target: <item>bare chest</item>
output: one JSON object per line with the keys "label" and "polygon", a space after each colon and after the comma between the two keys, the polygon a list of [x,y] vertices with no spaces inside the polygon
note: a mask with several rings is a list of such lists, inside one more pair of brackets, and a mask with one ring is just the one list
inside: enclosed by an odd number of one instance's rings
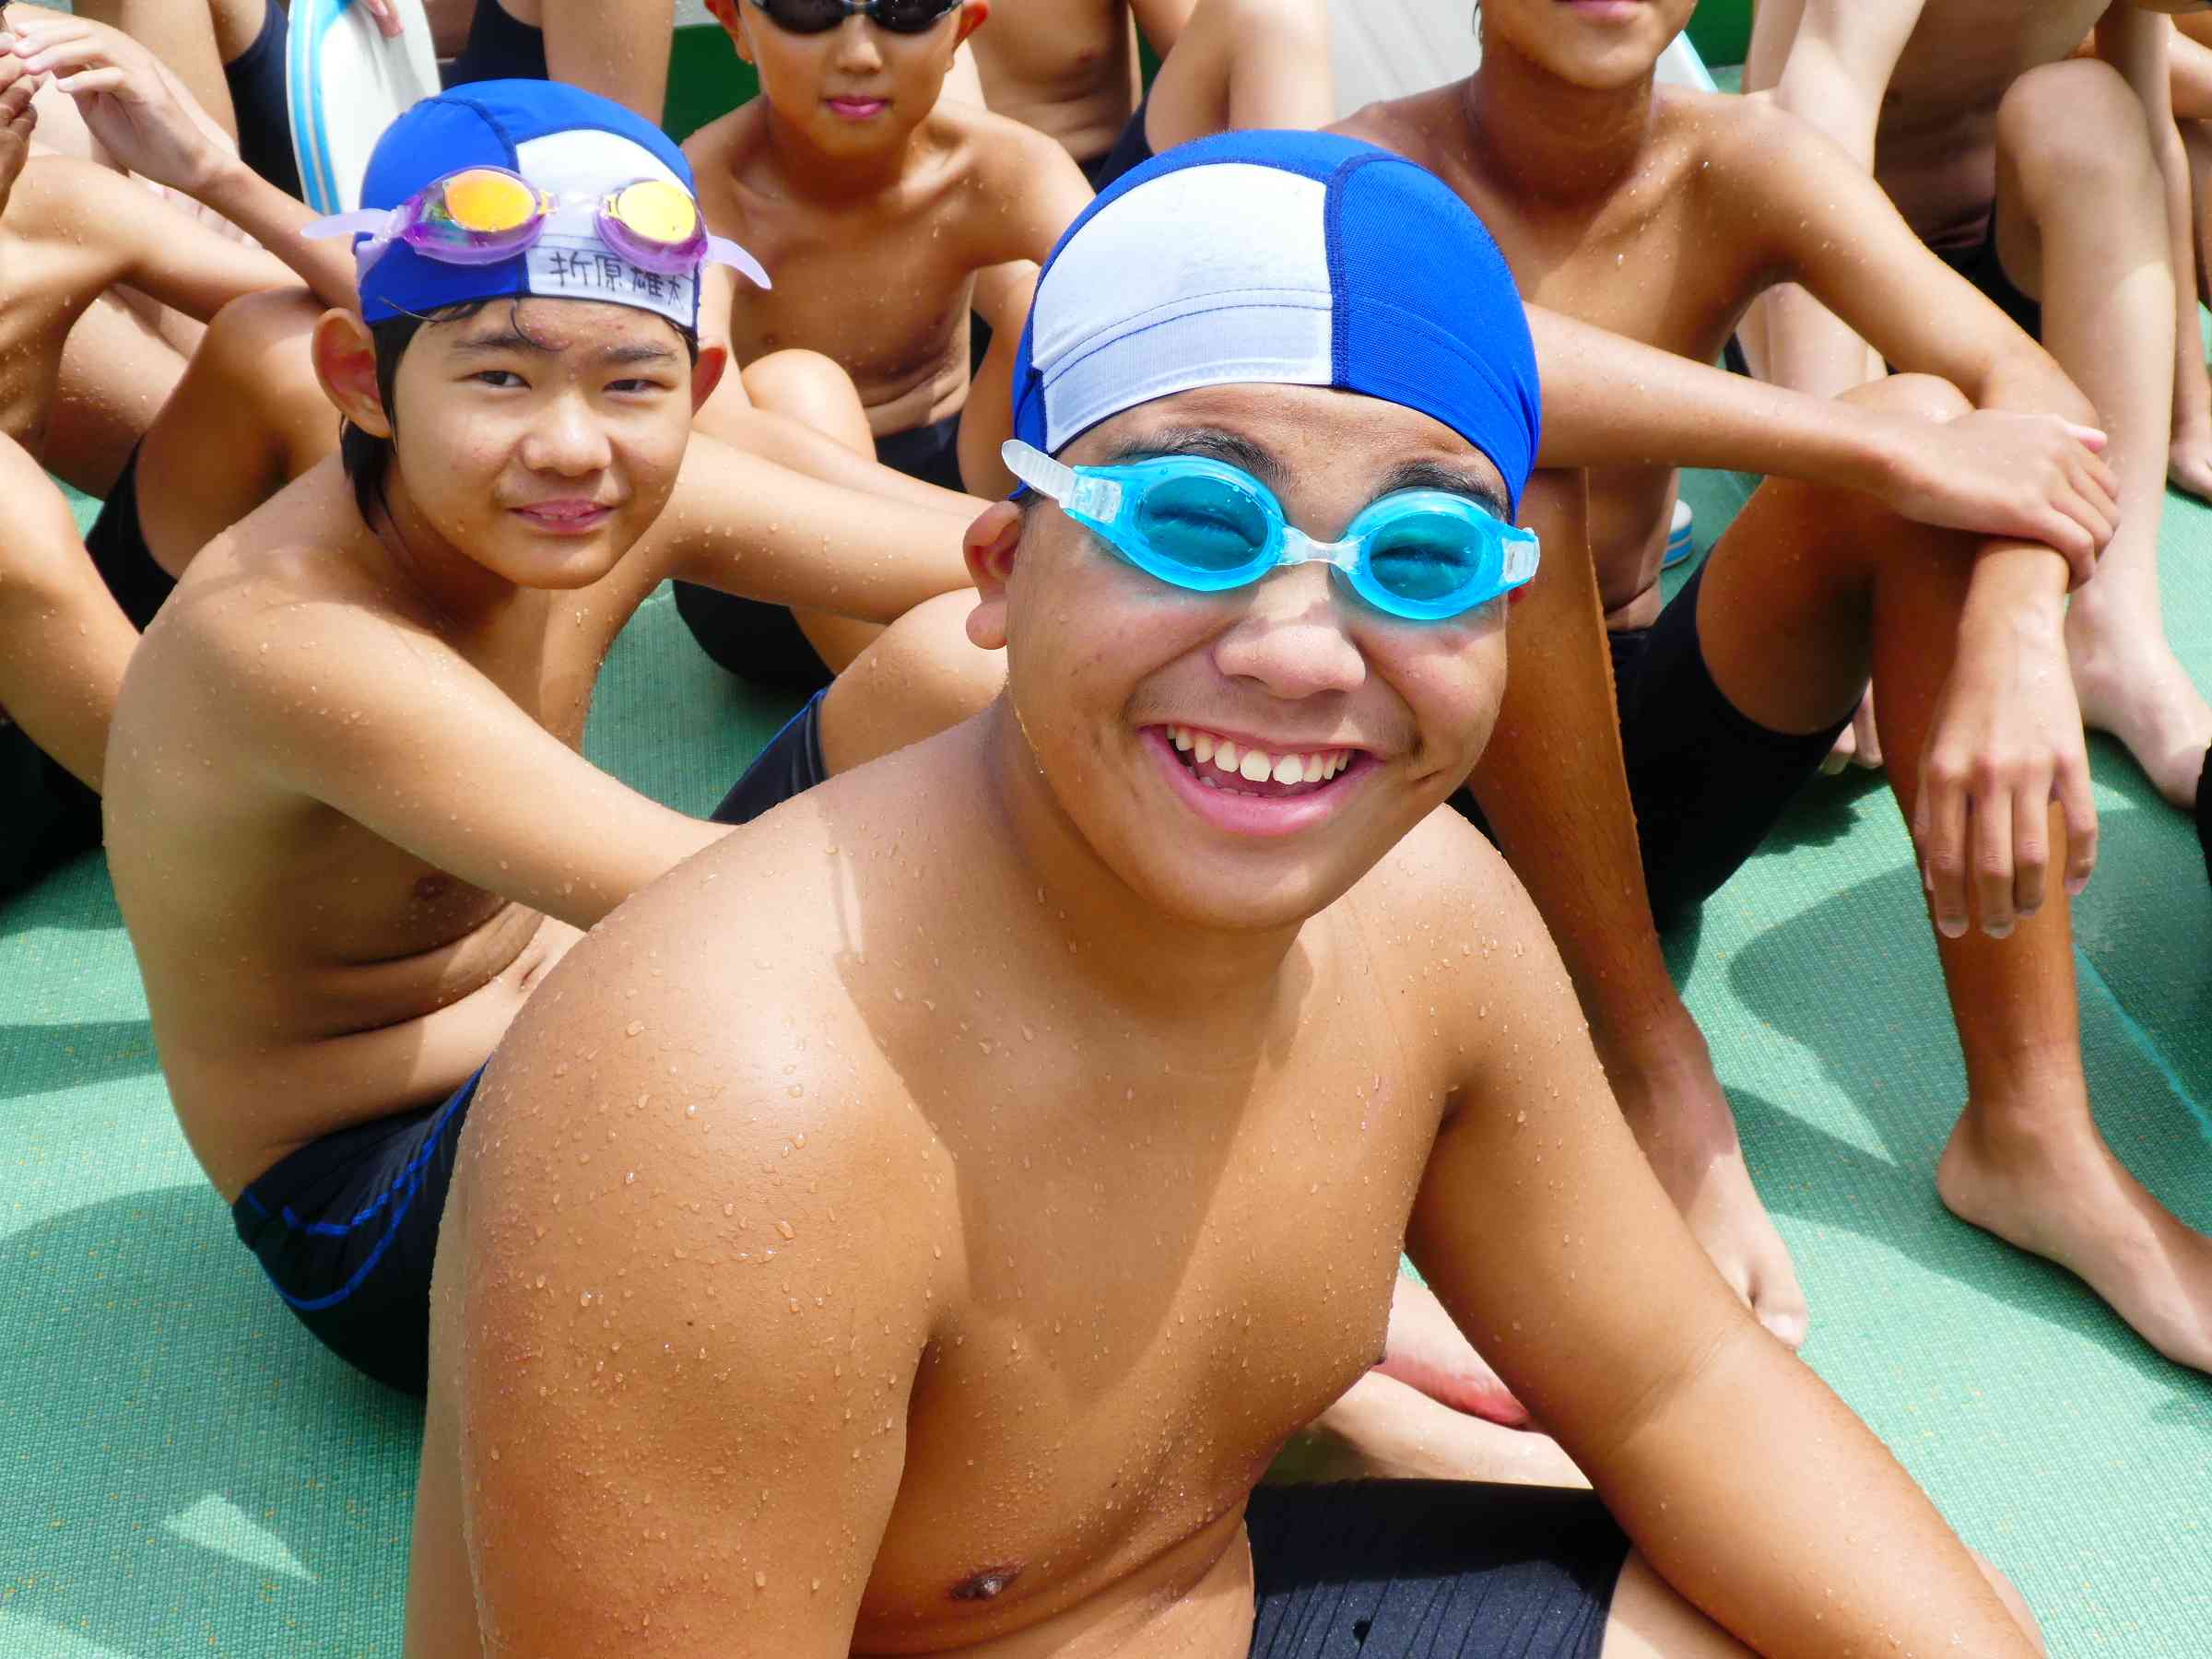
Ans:
{"label": "bare chest", "polygon": [[1171,1078],[1138,1077],[1104,1088],[1130,1114],[1106,1134],[1067,1118],[1047,1135],[994,1136],[959,1159],[964,1227],[951,1241],[964,1290],[927,1359],[909,1413],[906,1474],[863,1609],[864,1647],[930,1628],[972,1640],[1113,1584],[1237,1509],[1286,1438],[1325,1407],[1381,1355],[1403,1229],[1437,1123],[1436,1103],[1379,1075],[1376,1053],[1351,1040],[1331,1063],[1312,1053],[1283,1071],[1301,1085],[1257,1091],[1251,1109],[1217,1135],[1191,1133],[1220,1102],[1178,1099]]}
{"label": "bare chest", "polygon": [[1882,145],[1925,143],[1940,134],[1971,128],[1991,118],[2008,86],[2028,70],[2066,58],[2108,10],[2108,0],[1929,0],[1899,57],[1883,100],[1878,137]]}

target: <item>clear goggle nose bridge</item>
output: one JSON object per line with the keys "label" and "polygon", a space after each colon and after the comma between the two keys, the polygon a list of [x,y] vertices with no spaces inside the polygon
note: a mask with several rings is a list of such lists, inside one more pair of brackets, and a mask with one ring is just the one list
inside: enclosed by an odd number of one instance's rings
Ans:
{"label": "clear goggle nose bridge", "polygon": [[[1018,480],[1056,501],[1072,516],[1087,523],[1129,560],[1156,578],[1194,592],[1221,592],[1258,581],[1280,569],[1319,563],[1335,569],[1362,599],[1387,614],[1407,620],[1442,620],[1463,615],[1528,582],[1539,568],[1540,544],[1534,532],[1501,523],[1471,500],[1433,490],[1387,497],[1354,518],[1344,539],[1325,543],[1312,537],[1274,509],[1269,515],[1266,539],[1243,566],[1230,570],[1200,570],[1147,543],[1124,515],[1132,493],[1106,468],[1073,468],[1028,443],[1014,439],[1002,445],[1002,458]],[[1394,500],[1405,502],[1409,512],[1444,512],[1471,542],[1484,543],[1477,571],[1455,586],[1429,582],[1426,594],[1410,594],[1393,587],[1378,577],[1371,552],[1379,532],[1377,509]],[[1190,456],[1195,465],[1246,477],[1225,465]],[[1257,480],[1244,480],[1255,498],[1272,504],[1272,497]],[[1273,557],[1261,558],[1271,545]]]}

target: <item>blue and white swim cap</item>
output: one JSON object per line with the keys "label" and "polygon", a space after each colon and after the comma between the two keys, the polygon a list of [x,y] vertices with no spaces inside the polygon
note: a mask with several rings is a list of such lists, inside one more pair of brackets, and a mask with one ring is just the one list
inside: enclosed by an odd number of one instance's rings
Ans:
{"label": "blue and white swim cap", "polygon": [[380,250],[360,278],[360,314],[370,324],[475,300],[529,296],[590,300],[644,309],[695,332],[700,306],[698,274],[669,276],[646,271],[622,258],[598,233],[596,212],[584,203],[644,179],[665,180],[696,198],[695,177],[680,148],[665,133],[621,105],[580,88],[540,79],[478,82],[415,104],[388,127],[370,158],[360,195],[363,213],[398,208],[436,182],[465,168],[503,168],[567,204],[548,218],[539,241],[524,253],[489,265],[462,265],[428,257],[399,242]]}
{"label": "blue and white swim cap", "polygon": [[1516,506],[1537,450],[1540,418],[1537,371],[1524,311],[1502,255],[1477,216],[1441,179],[1410,160],[1355,139],[1305,132],[1244,130],[1175,147],[1114,182],[1072,226],[1044,265],[1016,365],[1014,393],[1015,436],[1051,453],[1101,420],[1152,399],[1207,385],[1256,382],[1335,387],[1427,413],[1465,438],[1496,465]]}

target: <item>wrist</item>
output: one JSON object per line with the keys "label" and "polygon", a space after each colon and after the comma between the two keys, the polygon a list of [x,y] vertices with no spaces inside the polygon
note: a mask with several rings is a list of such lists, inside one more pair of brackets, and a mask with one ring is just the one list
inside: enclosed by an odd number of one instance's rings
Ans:
{"label": "wrist", "polygon": [[187,178],[179,181],[178,187],[206,206],[220,210],[258,183],[258,178],[236,152],[207,143],[189,169]]}
{"label": "wrist", "polygon": [[1960,644],[1983,643],[2033,647],[2050,646],[2062,641],[2068,567],[2062,556],[2045,547],[2013,546],[1993,548],[1978,558],[1962,611],[1959,630]]}

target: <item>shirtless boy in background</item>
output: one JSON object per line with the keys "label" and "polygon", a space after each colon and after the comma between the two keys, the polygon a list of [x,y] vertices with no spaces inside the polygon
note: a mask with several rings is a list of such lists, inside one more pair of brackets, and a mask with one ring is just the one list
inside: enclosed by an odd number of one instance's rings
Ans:
{"label": "shirtless boy in background", "polygon": [[[2183,1364],[2212,1367],[2212,1241],[2184,1226],[2124,1171],[2096,1131],[2080,1053],[2066,888],[2086,879],[2094,842],[2086,755],[2059,635],[2068,564],[2046,547],[1936,535],[1870,514],[1848,457],[1854,409],[1821,399],[1833,415],[1831,469],[1761,488],[1685,590],[1662,609],[1657,582],[1678,465],[1759,465],[1628,442],[1532,489],[1530,512],[1551,551],[1520,623],[1549,642],[1521,660],[1473,794],[1546,917],[1583,998],[1617,1097],[1692,1229],[1776,1333],[1802,1341],[1806,1313],[1794,1270],[1757,1196],[1705,1044],[1668,978],[1654,928],[1681,922],[1756,848],[1849,718],[1871,665],[1892,782],[1923,863],[1968,1075],[1969,1097],[1937,1171],[1938,1192],[1959,1216],[2074,1270],[2158,1349]],[[2028,411],[2089,423],[2095,415],[2052,359],[1929,252],[1849,159],[1768,103],[1654,87],[1653,66],[1690,14],[1691,0],[1599,12],[1537,0],[1485,0],[1482,67],[1467,81],[1360,112],[1345,126],[1436,170],[1491,228],[1528,300],[1702,363],[1712,362],[1753,297],[1784,277],[1813,289],[1912,376],[1867,388],[1862,400],[1952,420],[1947,440],[1986,450],[2018,441]],[[2109,525],[2112,475],[2086,453],[2070,485]],[[2065,545],[2087,575],[2089,547],[2065,525]]]}
{"label": "shirtless boy in background", "polygon": [[[2065,621],[2069,657],[2085,722],[2122,741],[2167,800],[2192,805],[2212,743],[2212,707],[2173,654],[2165,635],[2156,568],[2165,482],[2212,497],[2212,403],[2199,333],[2188,163],[2170,108],[2168,12],[2200,9],[2200,0],[2077,0],[2030,6],[2013,0],[1761,0],[1744,81],[1829,135],[1878,181],[1916,234],[2039,337],[2090,399],[2112,439],[2111,460],[2121,479],[2121,527],[2094,582],[2075,595]],[[1785,384],[1829,394],[1867,379],[1865,350],[1850,330],[1797,294],[1783,292],[1747,337],[1756,369]],[[2097,59],[2070,56],[2093,29]]]}
{"label": "shirtless boy in background", "polygon": [[[991,23],[970,44],[990,108],[1058,139],[1098,190],[1163,149],[1215,132],[1253,128],[1318,128],[1335,116],[1326,0],[1003,0]],[[1141,85],[1138,30],[1161,65],[1148,92]]]}
{"label": "shirtless boy in background", "polygon": [[[601,229],[593,206],[641,178],[688,196],[688,171],[665,135],[602,99],[549,83],[518,80],[418,104],[379,143],[363,191],[376,209],[432,198],[456,214],[500,167],[560,201],[539,242],[497,264],[449,264],[405,241],[362,245],[361,312],[332,312],[316,325],[315,366],[349,429],[342,450],[199,552],[131,661],[107,753],[110,868],[142,971],[163,1072],[188,1141],[286,1300],[333,1349],[380,1381],[420,1392],[430,1243],[469,1081],[546,966],[628,893],[725,832],[636,794],[577,753],[600,661],[640,604],[672,573],[888,621],[965,582],[956,518],[916,511],[856,520],[843,494],[690,435],[691,416],[725,361],[718,347],[696,350],[697,271],[707,243],[653,248]],[[847,765],[913,735],[870,724],[864,676],[826,702],[822,735]],[[680,218],[666,203],[639,215],[647,228]]]}
{"label": "shirtless boy in background", "polygon": [[[726,325],[735,360],[748,365],[767,354],[798,347],[837,364],[857,390],[867,440],[884,465],[940,489],[1002,493],[1011,486],[995,453],[1009,431],[1006,386],[1034,269],[1090,195],[1080,173],[1055,144],[1028,127],[941,93],[958,46],[989,17],[989,0],[883,0],[871,11],[849,14],[839,0],[710,0],[710,8],[760,78],[761,95],[694,135],[687,145],[711,224],[753,249],[779,276],[773,291],[735,293]],[[677,594],[686,621],[709,653],[735,673],[770,673],[803,682],[844,665],[866,643],[866,633],[820,618],[790,617],[690,587]],[[978,304],[997,338],[971,386],[969,317]],[[855,423],[833,384],[816,422],[838,435]],[[775,396],[780,408],[804,414],[810,400],[803,390]],[[978,274],[1012,265],[1010,278],[978,287]],[[710,404],[701,429],[715,432],[718,410]],[[717,338],[721,320],[710,310],[706,337]]]}
{"label": "shirtless boy in background", "polygon": [[[627,1653],[818,1659],[861,1653],[1412,1659],[1510,1652],[1534,1659],[1719,1659],[1743,1648],[1818,1657],[1885,1650],[2025,1659],[2037,1646],[1888,1454],[1712,1274],[1621,1124],[1545,929],[1500,860],[1441,804],[1480,754],[1504,681],[1507,516],[1536,443],[1535,370],[1513,288],[1478,223],[1427,173],[1344,139],[1265,132],[1203,141],[1161,160],[1079,226],[1043,276],[1020,380],[1021,471],[1052,496],[994,505],[969,532],[977,642],[1008,650],[1007,693],[977,720],[816,790],[638,895],[566,959],[512,1027],[464,1140],[435,1280],[432,1380],[408,1594],[408,1659]],[[1430,1482],[1253,1489],[1279,1443],[1373,1361],[1403,1241],[1454,1314],[1593,1473],[1597,1498]],[[1351,570],[1282,567],[1284,519]],[[1198,268],[1173,258],[1194,219],[1218,230],[1220,257]],[[1118,514],[1041,451],[1124,491]],[[1162,351],[1184,383],[1155,398]]]}
{"label": "shirtless boy in background", "polygon": [[[11,9],[0,46],[0,435],[104,503],[83,545],[31,531],[51,515],[27,513],[26,533],[0,544],[0,707],[12,722],[0,737],[0,891],[99,841],[98,791],[109,720],[129,650],[174,576],[147,549],[137,518],[137,447],[156,418],[152,406],[136,412],[118,472],[80,424],[53,443],[72,331],[101,312],[110,290],[126,284],[201,321],[225,314],[242,298],[312,282],[324,304],[347,304],[353,293],[349,257],[296,237],[307,210],[256,175],[212,135],[176,83],[141,45],[94,22]],[[89,132],[118,164],[206,204],[283,253],[283,258],[224,235],[188,217],[115,170],[79,158],[30,153],[33,89],[52,79],[72,97]],[[247,371],[235,375],[227,397],[233,417],[251,413],[273,434],[298,428],[298,409]],[[170,360],[150,394],[166,398],[187,368],[161,341],[142,335],[133,343]],[[208,360],[236,355],[237,340],[218,325],[199,343]],[[195,495],[203,480],[188,480],[179,493]]]}

